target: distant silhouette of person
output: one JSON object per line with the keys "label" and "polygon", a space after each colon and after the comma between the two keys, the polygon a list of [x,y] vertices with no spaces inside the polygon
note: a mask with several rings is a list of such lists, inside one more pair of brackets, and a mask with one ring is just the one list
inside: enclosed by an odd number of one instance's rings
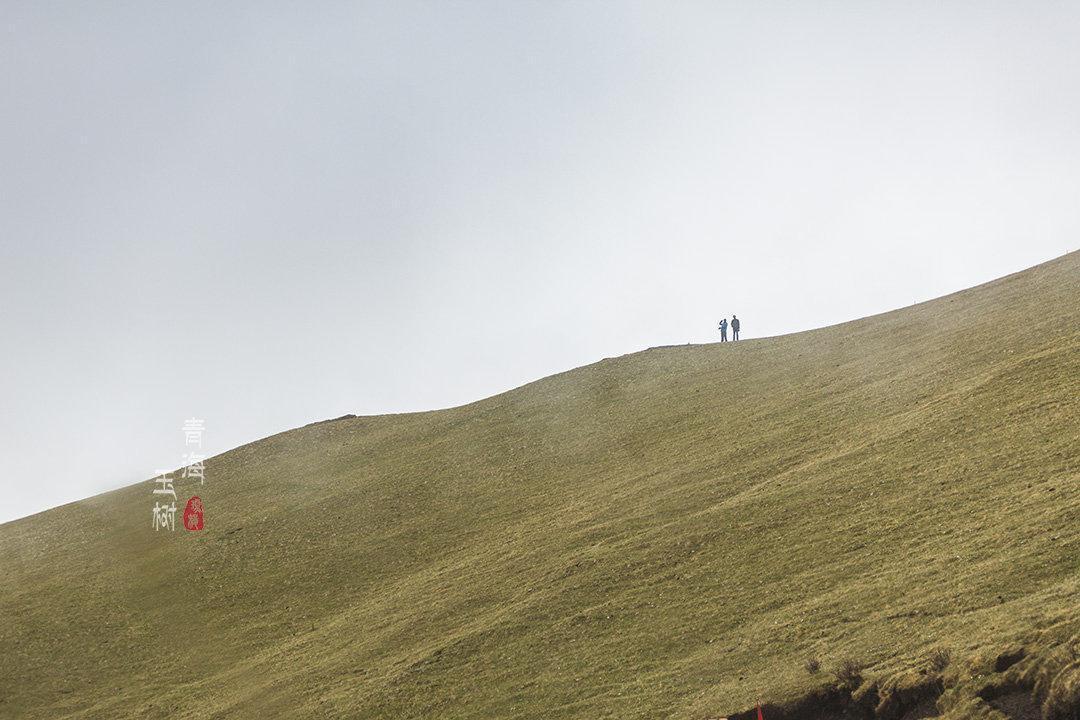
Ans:
{"label": "distant silhouette of person", "polygon": [[733,315],[731,322],[731,327],[733,334],[733,341],[739,341],[740,322],[737,316]]}
{"label": "distant silhouette of person", "polygon": [[727,337],[728,322],[726,319],[722,319],[719,324],[719,328],[721,335],[721,342],[727,342],[728,338]]}

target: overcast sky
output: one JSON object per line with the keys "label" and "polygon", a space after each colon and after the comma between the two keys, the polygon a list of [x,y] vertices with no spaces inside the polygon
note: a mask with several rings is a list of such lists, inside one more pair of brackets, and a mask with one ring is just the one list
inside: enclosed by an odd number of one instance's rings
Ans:
{"label": "overcast sky", "polygon": [[922,301],[1076,250],[1080,224],[1080,3],[669,2],[251,2],[3,2],[0,6],[0,360],[0,522],[153,476],[155,469],[180,465],[185,418],[206,418],[206,448],[215,453],[287,428],[330,417],[436,408],[468,402],[574,366],[660,344],[715,341],[718,318],[738,313],[746,339],[813,328]]}

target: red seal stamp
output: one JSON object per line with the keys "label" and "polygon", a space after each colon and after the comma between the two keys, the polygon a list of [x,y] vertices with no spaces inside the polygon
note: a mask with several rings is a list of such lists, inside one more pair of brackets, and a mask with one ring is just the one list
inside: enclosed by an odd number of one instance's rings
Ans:
{"label": "red seal stamp", "polygon": [[204,525],[204,518],[203,505],[201,499],[197,496],[193,496],[188,501],[183,514],[183,523],[185,528],[190,531],[195,531],[202,530]]}

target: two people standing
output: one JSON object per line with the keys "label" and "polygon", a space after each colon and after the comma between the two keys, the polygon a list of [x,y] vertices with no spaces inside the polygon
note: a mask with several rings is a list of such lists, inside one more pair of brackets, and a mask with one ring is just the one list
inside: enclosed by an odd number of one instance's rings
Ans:
{"label": "two people standing", "polygon": [[[740,322],[737,316],[733,315],[730,325],[733,335],[733,340],[737,341],[739,338]],[[719,324],[719,328],[721,335],[721,342],[727,342],[728,338],[727,333],[729,325],[728,321],[726,319],[722,319]]]}

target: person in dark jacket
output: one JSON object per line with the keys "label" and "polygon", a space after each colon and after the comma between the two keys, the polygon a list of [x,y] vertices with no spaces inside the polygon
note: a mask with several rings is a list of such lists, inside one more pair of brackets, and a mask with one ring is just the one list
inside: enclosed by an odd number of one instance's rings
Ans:
{"label": "person in dark jacket", "polygon": [[735,341],[739,340],[740,322],[737,316],[733,315],[731,322],[731,327],[733,334],[733,340]]}
{"label": "person in dark jacket", "polygon": [[721,336],[721,342],[727,342],[728,338],[727,337],[728,322],[725,318],[720,321],[718,329],[720,330]]}

